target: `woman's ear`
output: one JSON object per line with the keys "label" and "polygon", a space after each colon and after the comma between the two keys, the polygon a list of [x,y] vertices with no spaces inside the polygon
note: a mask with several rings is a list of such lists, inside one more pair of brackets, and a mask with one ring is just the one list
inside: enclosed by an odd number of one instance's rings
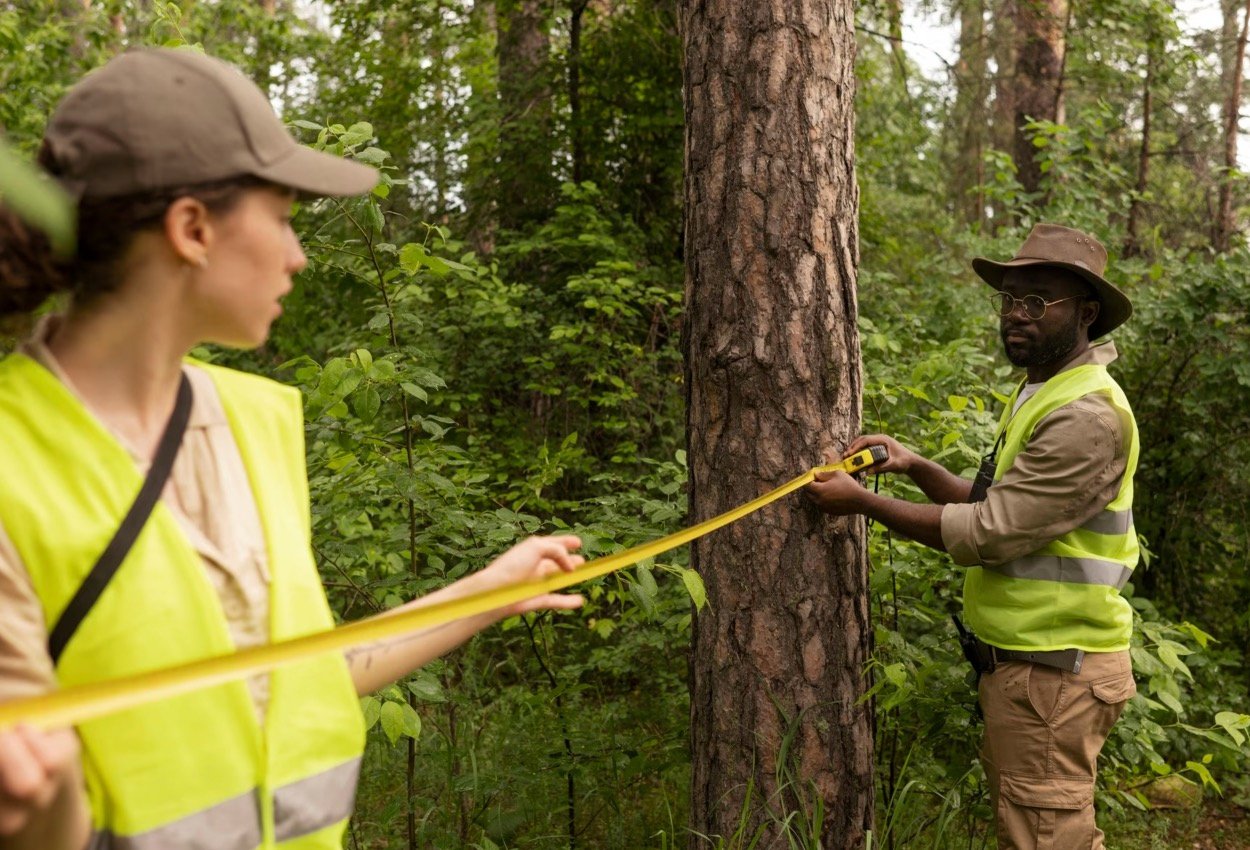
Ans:
{"label": "woman's ear", "polygon": [[209,250],[214,236],[210,212],[205,205],[197,199],[185,196],[177,199],[166,210],[163,221],[165,236],[177,256],[184,262],[192,266],[201,267],[207,264]]}

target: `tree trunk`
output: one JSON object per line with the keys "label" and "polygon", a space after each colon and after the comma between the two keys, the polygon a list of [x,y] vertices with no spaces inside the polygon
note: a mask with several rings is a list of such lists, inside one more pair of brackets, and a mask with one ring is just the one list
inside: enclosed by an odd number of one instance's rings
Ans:
{"label": "tree trunk", "polygon": [[[861,386],[856,299],[858,193],[854,175],[854,41],[852,0],[686,0],[681,10],[686,116],[686,371],[691,520],[699,522],[784,482],[820,460],[821,448],[845,445],[859,431]],[[760,830],[759,848],[787,847],[785,826],[816,844],[805,822],[818,798],[825,815],[819,838],[825,850],[860,849],[873,822],[871,706],[859,703],[871,640],[863,520],[829,520],[796,494],[692,545],[692,564],[704,576],[710,604],[695,617],[691,666],[692,818],[693,833],[750,839]]]}
{"label": "tree trunk", "polygon": [[987,41],[985,27],[985,0],[960,0],[958,8],[960,22],[959,55],[955,71],[956,95],[951,125],[952,141],[950,148],[950,189],[956,211],[962,221],[976,224],[983,223],[985,216],[984,192],[978,189],[985,184],[984,157],[987,141],[987,100],[989,93]]}
{"label": "tree trunk", "polygon": [[581,39],[583,19],[589,0],[570,0],[569,46],[567,71],[572,175],[573,182],[579,184],[585,180],[585,146],[583,136],[584,131],[581,102]]}
{"label": "tree trunk", "polygon": [[1068,13],[1068,0],[1015,0],[1013,25],[1016,48],[1016,62],[1011,81],[1011,97],[1013,142],[1012,151],[1020,183],[1027,192],[1034,193],[1039,191],[1042,173],[1036,157],[1037,150],[1025,128],[1029,120],[1063,121],[1062,77],[1064,66]]}
{"label": "tree trunk", "polygon": [[1017,59],[1017,47],[1015,21],[1017,0],[988,0],[992,5],[992,40],[994,63],[994,106],[993,145],[999,151],[1009,152],[1013,149],[1015,105],[1014,100],[1014,75]]}
{"label": "tree trunk", "polygon": [[1244,63],[1250,19],[1250,0],[1246,0],[1244,17],[1235,46],[1231,64],[1227,69],[1229,80],[1224,107],[1224,148],[1223,171],[1219,187],[1219,199],[1212,242],[1215,250],[1221,253],[1229,250],[1237,225],[1234,207],[1234,173],[1238,166],[1237,157],[1239,122],[1244,74]]}
{"label": "tree trunk", "polygon": [[1140,143],[1136,188],[1130,204],[1124,248],[1124,255],[1128,257],[1135,256],[1141,252],[1140,229],[1140,219],[1149,177],[1151,126],[1154,75],[1155,63],[1158,59],[1157,40],[1152,32],[1149,37],[1146,61],[1146,74],[1143,86],[1142,103],[1142,135]]}
{"label": "tree trunk", "polygon": [[496,0],[498,79],[501,113],[498,218],[501,227],[516,229],[545,217],[553,205],[555,185],[552,170],[552,113],[547,6],[542,0]]}

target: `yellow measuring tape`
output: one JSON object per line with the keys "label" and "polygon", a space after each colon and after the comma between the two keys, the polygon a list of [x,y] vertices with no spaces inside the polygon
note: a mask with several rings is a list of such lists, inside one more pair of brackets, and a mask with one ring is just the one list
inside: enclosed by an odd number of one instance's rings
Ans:
{"label": "yellow measuring tape", "polygon": [[545,593],[556,591],[612,572],[680,546],[746,516],[812,482],[818,473],[837,470],[861,471],[885,458],[879,446],[876,456],[868,449],[838,463],[816,467],[762,496],[708,520],[675,533],[587,563],[570,572],[562,572],[541,580],[502,587],[423,607],[378,616],[303,637],[255,647],[178,666],[90,684],[75,686],[43,695],[0,703],[0,730],[21,723],[44,729],[74,726],[88,720],[191,691],[240,679],[323,654],[427,629],[503,607]]}

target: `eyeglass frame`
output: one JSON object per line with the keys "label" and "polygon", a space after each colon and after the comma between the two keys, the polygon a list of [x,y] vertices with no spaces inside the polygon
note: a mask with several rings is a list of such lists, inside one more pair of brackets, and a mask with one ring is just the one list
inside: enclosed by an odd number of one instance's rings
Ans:
{"label": "eyeglass frame", "polygon": [[[1078,298],[1089,298],[1087,294],[1079,294],[1049,301],[1033,292],[1023,297],[1017,297],[1003,290],[999,290],[989,296],[991,303],[995,306],[995,311],[999,317],[1007,317],[1015,311],[1017,303],[1023,307],[1025,316],[1032,321],[1039,321],[1044,317],[1049,306],[1066,301]],[[1025,300],[1030,298],[1035,298],[1042,302],[1042,309],[1041,314],[1036,316],[1032,315]],[[1007,298],[1011,299],[1010,306],[1004,310],[1002,306]]]}

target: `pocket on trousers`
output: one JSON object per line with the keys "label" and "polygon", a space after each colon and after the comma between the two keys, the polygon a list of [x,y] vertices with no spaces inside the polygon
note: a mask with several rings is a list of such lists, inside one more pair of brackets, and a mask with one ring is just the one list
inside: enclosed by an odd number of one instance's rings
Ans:
{"label": "pocket on trousers", "polygon": [[1081,810],[1092,805],[1094,786],[1092,779],[1079,777],[1055,776],[1037,776],[1003,771],[1000,777],[1000,793],[1016,805],[1037,809]]}
{"label": "pocket on trousers", "polygon": [[1098,700],[1109,705],[1116,705],[1125,702],[1136,694],[1135,680],[1130,676],[1118,676],[1106,679],[1091,682],[1090,687],[1093,694]]}

